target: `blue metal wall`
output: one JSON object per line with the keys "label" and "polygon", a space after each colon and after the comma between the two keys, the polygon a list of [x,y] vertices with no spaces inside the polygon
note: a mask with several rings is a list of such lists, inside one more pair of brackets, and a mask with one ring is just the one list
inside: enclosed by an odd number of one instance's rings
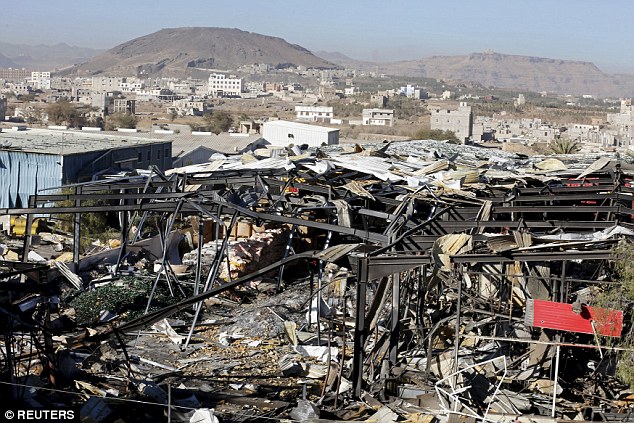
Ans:
{"label": "blue metal wall", "polygon": [[29,196],[43,189],[60,186],[62,182],[62,157],[55,155],[37,154],[8,150],[0,150],[0,208],[18,207],[20,205],[26,208]]}

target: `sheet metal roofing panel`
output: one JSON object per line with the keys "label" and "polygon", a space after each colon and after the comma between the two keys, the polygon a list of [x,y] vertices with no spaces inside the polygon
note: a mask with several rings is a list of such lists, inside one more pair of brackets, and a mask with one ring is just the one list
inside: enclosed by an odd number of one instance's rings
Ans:
{"label": "sheet metal roofing panel", "polygon": [[526,307],[525,323],[530,326],[590,334],[594,334],[596,329],[597,334],[607,336],[618,337],[621,335],[623,324],[623,311],[581,305],[581,313],[574,313],[572,304],[561,303],[542,300],[532,300],[528,299]]}
{"label": "sheet metal roofing panel", "polygon": [[62,182],[62,157],[54,155],[32,154],[20,151],[7,151],[0,150],[0,182],[4,186],[0,191],[0,208],[16,207],[19,199],[21,206],[26,206],[28,202],[28,197],[44,189],[60,186]]}

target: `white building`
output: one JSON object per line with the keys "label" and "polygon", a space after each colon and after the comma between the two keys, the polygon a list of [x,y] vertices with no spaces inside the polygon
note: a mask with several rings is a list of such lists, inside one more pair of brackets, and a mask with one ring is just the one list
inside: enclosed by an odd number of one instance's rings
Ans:
{"label": "white building", "polygon": [[311,147],[318,147],[322,145],[328,145],[339,144],[339,129],[330,128],[281,120],[264,122],[262,135],[264,139],[272,145],[281,146],[285,146],[292,144],[299,146],[304,145]]}
{"label": "white building", "polygon": [[329,123],[332,118],[333,120],[333,107],[299,106],[295,106],[296,115],[296,119],[300,121],[318,122]]}
{"label": "white building", "polygon": [[424,99],[428,98],[428,94],[426,90],[422,88],[408,84],[407,86],[399,88],[399,93],[409,98],[416,99]]}
{"label": "white building", "polygon": [[51,76],[50,72],[31,72],[31,77],[29,81],[30,84],[34,89],[45,90],[51,89]]}
{"label": "white building", "polygon": [[120,86],[120,91],[124,93],[131,93],[138,92],[142,91],[145,87],[145,84],[141,81],[128,81],[124,82],[121,82],[119,86]]}
{"label": "white building", "polygon": [[212,73],[209,78],[208,89],[208,94],[215,97],[234,96],[239,96],[242,92],[242,85],[243,83],[241,78],[228,78],[223,74],[218,74]]}
{"label": "white building", "polygon": [[373,108],[371,109],[362,109],[362,125],[387,126],[393,126],[394,120],[394,109],[387,109]]}

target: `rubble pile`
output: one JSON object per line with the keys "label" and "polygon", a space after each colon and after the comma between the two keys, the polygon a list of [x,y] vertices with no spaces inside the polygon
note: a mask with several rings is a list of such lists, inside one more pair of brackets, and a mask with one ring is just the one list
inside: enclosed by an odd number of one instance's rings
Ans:
{"label": "rubble pile", "polygon": [[[15,400],[41,408],[48,404],[45,389],[56,389],[55,403],[81,408],[81,415],[100,422],[170,418],[174,421],[491,421],[628,420],[634,397],[622,370],[630,359],[631,299],[620,293],[628,278],[622,271],[633,235],[634,166],[624,158],[608,156],[526,157],[463,146],[418,141],[375,145],[328,147],[271,158],[247,154],[174,170],[164,175],[127,176],[85,184],[73,194],[33,196],[30,208],[2,210],[1,214],[26,215],[21,248],[0,247],[26,259],[0,261],[0,276],[4,288],[0,313],[5,328],[3,385]],[[33,217],[45,208],[48,213],[73,213],[80,223],[82,213],[117,213],[122,223],[120,243],[84,257],[74,245],[67,265],[25,260],[39,247],[32,232]],[[142,226],[153,216],[161,233],[152,238],[141,238]],[[96,191],[110,206],[81,207]],[[60,200],[73,200],[74,207],[56,207]]]}

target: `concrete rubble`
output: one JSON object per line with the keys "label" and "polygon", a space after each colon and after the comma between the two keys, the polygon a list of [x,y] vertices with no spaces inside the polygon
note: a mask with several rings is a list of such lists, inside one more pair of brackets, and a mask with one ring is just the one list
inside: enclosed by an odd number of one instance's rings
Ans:
{"label": "concrete rubble", "polygon": [[[71,187],[69,193],[36,195],[25,208],[0,210],[0,215],[23,216],[23,235],[0,238],[0,279],[2,283],[3,364],[0,385],[13,400],[34,408],[75,407],[87,421],[116,422],[153,420],[221,422],[268,421],[551,422],[569,420],[625,421],[631,419],[633,392],[617,375],[618,363],[632,351],[616,345],[631,333],[631,303],[601,303],[601,294],[622,283],[617,265],[633,241],[634,165],[629,157],[576,155],[529,158],[509,153],[431,141],[411,142],[287,151],[288,155],[273,158],[254,155],[220,158],[207,164],[174,169],[164,174],[123,174]],[[79,251],[83,214],[103,213],[120,223],[120,239],[92,244],[89,251]],[[53,223],[44,233],[33,230],[33,219],[43,214],[74,216],[74,233],[56,233]],[[108,206],[84,205],[98,195]]]}

